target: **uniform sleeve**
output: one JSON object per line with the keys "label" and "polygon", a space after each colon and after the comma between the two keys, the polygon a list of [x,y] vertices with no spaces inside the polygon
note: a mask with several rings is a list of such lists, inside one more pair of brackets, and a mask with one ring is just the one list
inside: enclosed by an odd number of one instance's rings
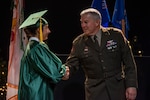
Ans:
{"label": "uniform sleeve", "polygon": [[32,49],[31,54],[31,59],[34,66],[32,67],[39,72],[42,76],[50,79],[50,82],[55,83],[59,82],[65,73],[65,66],[64,66],[59,58],[47,48],[41,45],[40,45],[36,46],[36,47]]}
{"label": "uniform sleeve", "polygon": [[74,75],[77,71],[78,70],[80,65],[80,61],[78,57],[79,51],[78,47],[79,48],[80,48],[78,44],[77,46],[78,41],[77,43],[78,40],[75,39],[72,44],[72,48],[68,58],[67,59],[65,65],[66,63],[66,67],[67,65],[70,69],[70,76]]}
{"label": "uniform sleeve", "polygon": [[123,34],[122,33],[120,40],[121,38],[120,42],[121,44],[122,56],[123,62],[125,66],[124,69],[125,67],[124,71],[125,73],[126,87],[136,87],[137,89],[137,68],[134,57],[132,51],[129,41],[127,40]]}

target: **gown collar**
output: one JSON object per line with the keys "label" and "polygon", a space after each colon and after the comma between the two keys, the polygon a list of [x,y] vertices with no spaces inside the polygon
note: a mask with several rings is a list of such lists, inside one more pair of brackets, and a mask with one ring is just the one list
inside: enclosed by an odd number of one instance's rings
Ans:
{"label": "gown collar", "polygon": [[39,42],[39,39],[36,37],[30,37],[29,41],[34,40]]}

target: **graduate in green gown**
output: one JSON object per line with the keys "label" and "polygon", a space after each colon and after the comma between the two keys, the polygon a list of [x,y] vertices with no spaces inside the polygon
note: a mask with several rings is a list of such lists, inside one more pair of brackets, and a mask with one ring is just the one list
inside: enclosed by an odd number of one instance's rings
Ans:
{"label": "graduate in green gown", "polygon": [[31,14],[23,23],[20,27],[20,29],[23,28],[29,40],[25,51],[21,61],[20,71],[20,75],[18,91],[18,100],[54,100],[54,89],[57,83],[62,80],[67,80],[69,75],[69,70],[53,52],[48,48],[47,44],[42,41],[44,41],[48,39],[48,34],[51,32],[48,25],[48,23],[44,18],[40,17],[48,11],[46,10]]}

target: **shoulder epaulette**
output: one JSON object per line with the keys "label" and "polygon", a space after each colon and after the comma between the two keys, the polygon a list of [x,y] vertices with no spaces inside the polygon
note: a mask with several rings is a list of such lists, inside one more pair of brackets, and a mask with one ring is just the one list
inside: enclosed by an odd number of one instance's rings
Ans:
{"label": "shoulder epaulette", "polygon": [[84,35],[83,33],[78,36],[73,40],[73,44],[80,40]]}

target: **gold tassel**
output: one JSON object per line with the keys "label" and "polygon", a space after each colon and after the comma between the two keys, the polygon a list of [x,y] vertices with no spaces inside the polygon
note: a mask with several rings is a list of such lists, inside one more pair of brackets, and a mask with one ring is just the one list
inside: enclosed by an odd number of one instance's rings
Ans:
{"label": "gold tassel", "polygon": [[43,42],[43,38],[42,27],[42,19],[40,17],[40,42]]}

